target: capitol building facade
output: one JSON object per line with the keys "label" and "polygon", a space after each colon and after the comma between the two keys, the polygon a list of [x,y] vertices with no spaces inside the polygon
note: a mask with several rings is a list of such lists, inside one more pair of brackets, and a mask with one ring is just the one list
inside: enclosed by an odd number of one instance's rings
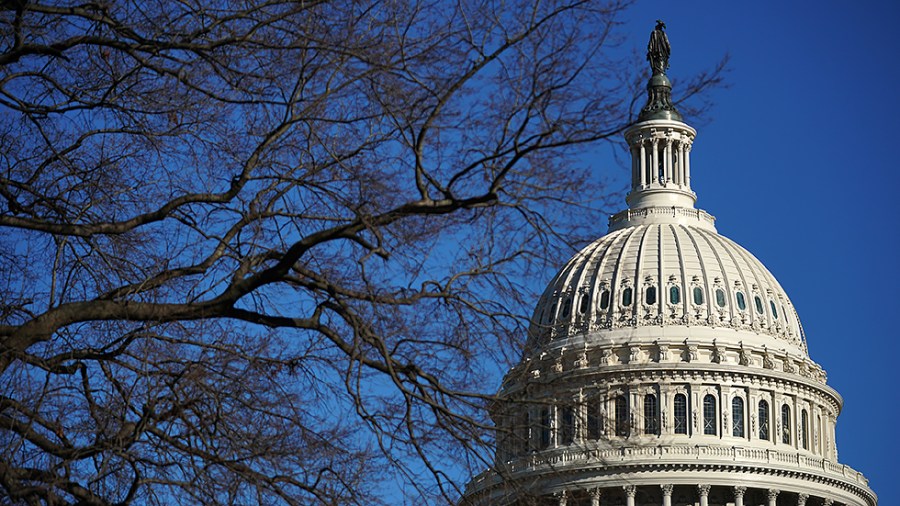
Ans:
{"label": "capitol building facade", "polygon": [[579,252],[554,276],[537,304],[521,362],[505,375],[492,415],[499,431],[495,467],[471,479],[461,503],[466,505],[641,506],[729,505],[742,506],[877,506],[877,498],[862,474],[839,462],[835,433],[843,398],[826,383],[826,373],[808,354],[806,338],[793,304],[774,276],[746,249],[717,233],[713,216],[695,207],[696,195],[691,189],[691,152],[696,131],[682,120],[671,99],[671,85],[665,73],[670,48],[661,22],[652,34],[648,55],[653,73],[648,86],[649,98],[637,121],[625,133],[632,159],[632,182],[627,209],[610,218],[609,232]]}

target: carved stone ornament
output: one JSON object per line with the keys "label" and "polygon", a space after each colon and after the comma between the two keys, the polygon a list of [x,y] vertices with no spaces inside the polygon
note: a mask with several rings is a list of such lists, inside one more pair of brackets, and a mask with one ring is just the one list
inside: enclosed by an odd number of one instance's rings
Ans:
{"label": "carved stone ornament", "polygon": [[663,496],[667,497],[671,497],[672,493],[673,493],[674,485],[672,484],[664,484],[660,485],[663,495]]}
{"label": "carved stone ornament", "polygon": [[634,485],[624,485],[623,489],[628,497],[633,498],[636,496],[636,486]]}
{"label": "carved stone ornament", "polygon": [[636,363],[640,362],[642,353],[641,352],[641,347],[637,346],[630,347],[630,352],[629,363]]}
{"label": "carved stone ornament", "polygon": [[740,354],[740,365],[745,366],[749,366],[752,364],[752,360],[750,352],[746,350],[741,345]]}
{"label": "carved stone ornament", "polygon": [[602,359],[605,365],[614,365],[616,361],[616,357],[611,349],[603,349]]}
{"label": "carved stone ornament", "polygon": [[772,488],[767,490],[767,496],[770,502],[775,501],[780,492],[780,490]]}
{"label": "carved stone ornament", "polygon": [[733,486],[733,491],[735,499],[742,498],[745,494],[747,490],[747,486]]}
{"label": "carved stone ornament", "polygon": [[798,500],[797,505],[800,506],[805,506],[807,501],[809,497],[809,494],[804,493],[800,493],[799,495],[798,493]]}
{"label": "carved stone ornament", "polygon": [[664,362],[669,360],[669,349],[668,345],[658,344],[657,346],[658,362]]}
{"label": "carved stone ornament", "polygon": [[711,485],[707,484],[701,484],[697,486],[700,497],[706,497],[708,496],[711,489]]}

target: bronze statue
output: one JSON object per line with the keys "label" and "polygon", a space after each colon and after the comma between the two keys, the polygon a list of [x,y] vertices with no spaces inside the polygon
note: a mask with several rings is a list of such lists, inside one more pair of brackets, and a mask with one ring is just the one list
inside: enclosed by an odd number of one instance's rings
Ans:
{"label": "bronze statue", "polygon": [[664,30],[666,26],[663,21],[658,20],[656,26],[650,37],[648,45],[647,59],[650,63],[653,75],[660,74],[664,74],[669,66],[668,62],[670,54],[670,43]]}

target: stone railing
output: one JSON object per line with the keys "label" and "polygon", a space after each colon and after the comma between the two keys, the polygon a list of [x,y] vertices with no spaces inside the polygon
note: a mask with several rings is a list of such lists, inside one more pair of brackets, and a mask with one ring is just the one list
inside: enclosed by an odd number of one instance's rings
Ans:
{"label": "stone railing", "polygon": [[654,216],[670,216],[674,218],[684,218],[693,219],[699,222],[713,226],[716,218],[705,211],[698,209],[679,207],[670,207],[647,207],[636,209],[627,209],[609,217],[609,224],[610,228],[623,221],[630,221],[633,219],[648,218]]}
{"label": "stone railing", "polygon": [[[570,448],[534,454],[512,460],[501,466],[503,474],[515,478],[516,475],[549,472],[557,472],[581,468],[633,466],[666,464],[670,465],[703,463],[714,465],[731,465],[738,464],[772,468],[780,470],[796,470],[838,479],[868,489],[868,480],[859,472],[846,465],[801,453],[776,450],[719,445],[659,445],[654,446],[611,448]],[[476,476],[468,485],[469,492],[495,484],[499,479],[499,474],[489,471]]]}

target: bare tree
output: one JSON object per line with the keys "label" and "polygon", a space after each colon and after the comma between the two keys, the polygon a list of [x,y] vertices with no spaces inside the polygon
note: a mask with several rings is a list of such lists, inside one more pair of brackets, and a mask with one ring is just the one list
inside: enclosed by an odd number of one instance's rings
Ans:
{"label": "bare tree", "polygon": [[[603,189],[578,157],[580,145],[616,138],[630,119],[640,67],[612,48],[622,3],[572,0],[490,2],[240,1],[224,0],[56,2],[0,1],[0,291],[0,490],[15,504],[189,504],[204,503],[371,504],[400,501],[397,489],[418,501],[453,500],[469,468],[483,467],[492,436],[486,413],[496,373],[490,366],[518,351],[527,319],[520,316],[533,299],[529,277],[563,260],[595,219]],[[691,96],[720,80],[716,70],[686,87]]]}

